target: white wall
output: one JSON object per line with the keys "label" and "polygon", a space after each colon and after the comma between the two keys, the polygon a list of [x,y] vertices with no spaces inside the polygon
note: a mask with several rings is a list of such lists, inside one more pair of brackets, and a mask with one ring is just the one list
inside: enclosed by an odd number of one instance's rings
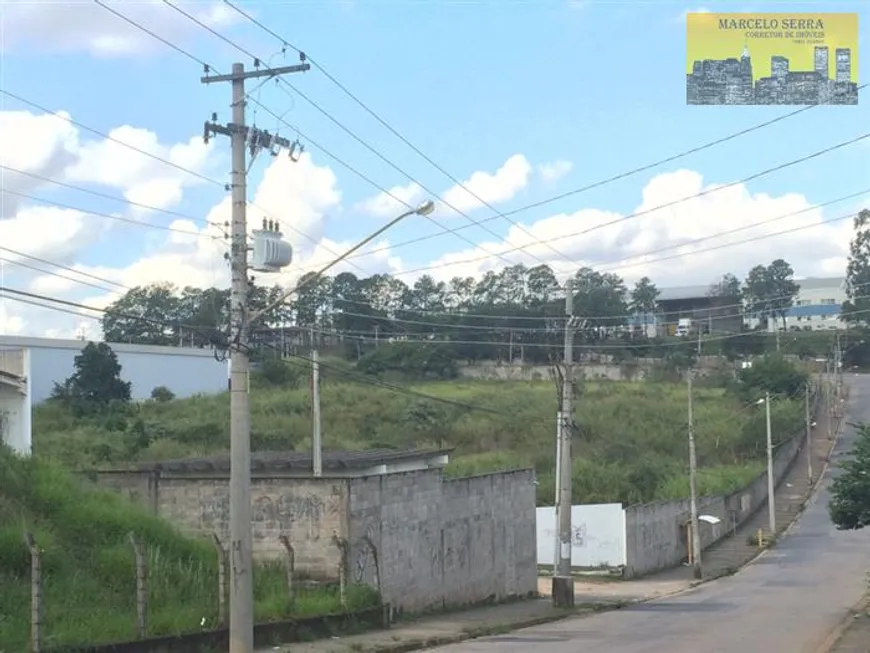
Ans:
{"label": "white wall", "polygon": [[[621,504],[572,505],[572,552],[571,557],[572,567],[578,568],[607,567],[618,567],[626,565],[626,545],[625,512]],[[537,561],[539,565],[553,565],[555,552],[555,507],[538,507],[536,516],[537,526]]]}
{"label": "white wall", "polygon": [[30,455],[32,450],[32,440],[31,417],[32,402],[30,391],[30,356],[27,350],[16,351],[16,370],[6,369],[7,372],[16,374],[23,378],[23,387],[19,386],[17,382],[10,380],[0,380],[0,440],[9,446],[17,453],[23,455]]}
{"label": "white wall", "polygon": [[[227,362],[216,361],[211,350],[194,348],[148,346],[118,343],[109,343],[122,367],[121,378],[131,383],[131,393],[134,400],[147,399],[155,386],[167,386],[179,399],[196,394],[214,394],[227,391]],[[0,336],[0,350],[7,348],[23,348],[29,351],[30,363],[31,400],[34,405],[49,398],[55,383],[60,383],[73,374],[75,359],[87,343],[82,341]]]}

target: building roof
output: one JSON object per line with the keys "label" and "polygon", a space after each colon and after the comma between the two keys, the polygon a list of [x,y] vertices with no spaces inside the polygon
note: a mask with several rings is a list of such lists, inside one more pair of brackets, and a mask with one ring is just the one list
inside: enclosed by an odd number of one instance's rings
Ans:
{"label": "building roof", "polygon": [[[378,449],[354,452],[324,452],[322,456],[322,464],[324,472],[333,471],[364,470],[378,465],[439,457],[450,453],[453,449],[401,450]],[[229,454],[211,457],[138,463],[134,469],[141,471],[163,471],[183,473],[230,472],[230,459]],[[253,452],[251,467],[252,471],[310,471],[312,467],[312,456],[310,452]]]}
{"label": "building roof", "polygon": [[[696,285],[672,287],[664,287],[660,289],[660,293],[658,297],[658,301],[671,301],[693,299],[698,299],[707,297],[713,283],[703,285]],[[814,277],[809,278],[795,280],[802,290],[816,290],[841,288],[845,282],[845,277],[818,278]]]}
{"label": "building roof", "polygon": [[[16,348],[74,350],[79,352],[91,341],[98,343],[103,341],[98,339],[88,340],[66,339],[0,335],[0,350]],[[115,353],[140,354],[152,354],[208,358],[214,356],[213,350],[209,348],[145,345],[125,343],[107,343]]]}

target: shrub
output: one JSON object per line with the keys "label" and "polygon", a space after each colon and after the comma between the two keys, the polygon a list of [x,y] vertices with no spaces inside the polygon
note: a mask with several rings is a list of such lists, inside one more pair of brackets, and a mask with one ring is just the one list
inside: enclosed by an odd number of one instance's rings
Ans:
{"label": "shrub", "polygon": [[151,399],[159,403],[164,403],[175,399],[175,395],[167,386],[157,386],[151,390]]}

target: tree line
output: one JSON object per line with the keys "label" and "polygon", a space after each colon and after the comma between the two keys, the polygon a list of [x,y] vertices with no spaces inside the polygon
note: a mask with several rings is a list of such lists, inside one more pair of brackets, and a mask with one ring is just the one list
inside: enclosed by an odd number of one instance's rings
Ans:
{"label": "tree line", "polygon": [[[264,314],[253,334],[274,344],[277,331],[300,338],[338,338],[357,358],[372,347],[393,341],[426,341],[452,344],[460,357],[547,360],[550,351],[562,343],[565,316],[564,293],[553,270],[545,264],[532,267],[517,265],[486,273],[480,278],[456,277],[445,283],[423,274],[412,285],[384,273],[361,278],[349,272],[319,277],[312,272],[302,277],[297,295]],[[178,287],[164,283],[134,288],[108,307],[101,321],[106,341],[159,345],[209,347],[226,340],[229,318],[229,289]],[[659,304],[660,289],[646,276],[630,287],[619,275],[583,267],[573,275],[574,312],[583,318],[577,329],[577,342],[603,344],[616,338],[643,344],[650,336],[637,326],[645,321],[676,322],[677,316],[662,313]],[[730,313],[760,317],[761,321],[783,320],[799,289],[791,265],[779,258],[766,265],[755,265],[742,281],[732,274],[725,274],[710,284],[707,293]],[[282,288],[251,284],[250,301],[253,310],[263,309],[281,295]]]}

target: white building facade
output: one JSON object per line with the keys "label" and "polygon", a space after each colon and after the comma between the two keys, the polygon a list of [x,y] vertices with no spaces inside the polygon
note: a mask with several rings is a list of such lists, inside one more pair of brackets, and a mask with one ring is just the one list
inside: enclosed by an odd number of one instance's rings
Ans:
{"label": "white building facade", "polygon": [[[29,454],[31,447],[31,407],[49,398],[56,383],[62,383],[74,373],[74,361],[88,342],[79,340],[63,340],[0,335],[0,437],[18,453]],[[206,349],[109,343],[121,366],[121,379],[131,383],[131,395],[134,402],[150,398],[153,389],[160,386],[167,387],[178,399],[200,394],[216,394],[226,390],[228,383],[228,361],[217,361],[212,350]]]}
{"label": "white building facade", "polygon": [[[800,287],[793,305],[786,314],[784,327],[788,330],[824,330],[844,328],[845,324],[840,317],[843,303],[847,300],[844,276],[831,278],[809,278],[795,281]],[[770,331],[783,328],[783,321],[779,319],[774,323],[767,326]],[[758,325],[759,319],[747,318],[747,326],[753,328]]]}

